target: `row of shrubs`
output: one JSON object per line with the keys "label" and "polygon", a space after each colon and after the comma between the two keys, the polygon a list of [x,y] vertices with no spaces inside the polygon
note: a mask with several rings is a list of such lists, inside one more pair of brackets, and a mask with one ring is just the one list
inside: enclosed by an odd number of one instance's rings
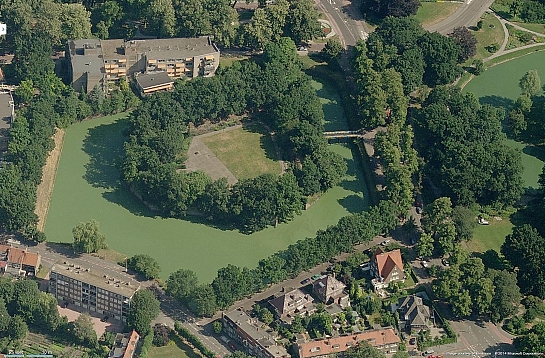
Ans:
{"label": "row of shrubs", "polygon": [[199,350],[202,355],[208,358],[215,358],[215,353],[210,350],[194,335],[190,331],[184,327],[182,325],[180,322],[176,321],[174,326],[176,331],[180,336],[184,338],[190,343],[197,349]]}

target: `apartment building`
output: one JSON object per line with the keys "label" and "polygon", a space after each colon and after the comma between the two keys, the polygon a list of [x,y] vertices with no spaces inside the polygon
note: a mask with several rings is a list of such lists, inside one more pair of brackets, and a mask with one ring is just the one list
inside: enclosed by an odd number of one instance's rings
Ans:
{"label": "apartment building", "polygon": [[389,354],[395,353],[398,349],[399,344],[401,340],[392,328],[384,328],[386,329],[370,330],[361,332],[350,335],[346,335],[321,339],[298,343],[294,344],[294,349],[298,354],[298,358],[322,358],[342,355],[349,348],[354,347],[360,342],[365,341],[375,348],[380,350],[384,353]]}
{"label": "apartment building", "polygon": [[110,272],[107,273],[82,267],[77,264],[66,262],[62,263],[57,263],[52,266],[50,274],[49,291],[61,302],[65,302],[78,306],[91,312],[108,315],[118,320],[126,321],[132,297],[140,288],[140,284],[136,281],[123,276],[117,275]]}
{"label": "apartment building", "polygon": [[182,38],[131,40],[127,41],[119,39],[107,40],[92,39],[72,40],[68,41],[66,55],[66,59],[70,66],[70,81],[77,92],[82,89],[88,93],[97,85],[106,88],[108,83],[116,83],[122,78],[134,75],[161,72],[166,72],[171,79],[213,76],[219,64],[220,52],[218,48],[209,37],[199,37],[195,38]]}
{"label": "apartment building", "polygon": [[286,358],[290,357],[285,348],[282,344],[276,342],[272,334],[275,332],[258,320],[249,316],[243,310],[237,310],[226,313],[223,313],[222,317],[224,330],[234,340],[246,348],[249,354],[258,358]]}

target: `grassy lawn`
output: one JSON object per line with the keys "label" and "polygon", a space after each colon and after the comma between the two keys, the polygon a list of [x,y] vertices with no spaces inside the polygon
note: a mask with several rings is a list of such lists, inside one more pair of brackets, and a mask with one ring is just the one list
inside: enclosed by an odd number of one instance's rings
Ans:
{"label": "grassy lawn", "polygon": [[149,350],[148,354],[148,358],[200,358],[200,356],[193,351],[190,347],[183,343],[181,339],[176,335],[172,335],[171,341],[167,346],[159,347],[153,347]]}
{"label": "grassy lawn", "polygon": [[258,124],[218,133],[214,135],[200,138],[218,158],[234,175],[238,179],[253,178],[265,173],[280,174],[281,168],[278,162],[276,153],[272,139],[263,126]]}
{"label": "grassy lawn", "polygon": [[[541,77],[545,77],[545,52],[536,52],[498,65],[487,69],[482,75],[476,77],[466,85],[463,92],[474,92],[482,104],[487,103],[497,106],[502,106],[509,109],[520,94],[518,84],[519,80],[527,70],[536,69]],[[482,252],[492,248],[498,251],[506,235],[510,233],[514,223],[504,217],[503,221],[489,220],[490,225],[477,227],[472,241],[467,244],[471,250]],[[523,174],[524,188],[538,188],[537,181],[544,163],[545,155],[542,150],[537,149],[533,146],[507,139],[506,144],[512,147],[520,149],[522,153]]]}
{"label": "grassy lawn", "polygon": [[475,36],[477,40],[477,52],[476,56],[472,59],[470,59],[471,63],[474,59],[482,59],[487,57],[492,54],[485,48],[491,45],[496,43],[500,45],[503,43],[504,37],[504,33],[500,21],[496,17],[491,14],[485,13],[481,18],[483,25],[481,30],[476,31],[470,30]]}
{"label": "grassy lawn", "polygon": [[[71,230],[79,223],[95,219],[100,223],[100,229],[106,236],[109,248],[128,256],[141,253],[147,253],[158,261],[162,269],[162,279],[167,278],[170,273],[180,268],[193,269],[202,282],[209,282],[215,277],[217,270],[230,264],[255,268],[259,260],[301,239],[315,236],[316,232],[336,223],[340,217],[367,209],[367,188],[355,151],[351,146],[335,144],[331,148],[342,155],[348,164],[348,174],[340,184],[327,192],[307,210],[290,222],[249,235],[210,226],[191,216],[184,220],[159,218],[142,205],[121,182],[118,167],[120,161],[124,139],[122,133],[127,124],[124,113],[114,116],[102,117],[74,124],[67,130],[49,210],[45,230],[48,240],[54,242],[73,242]],[[335,113],[334,121],[342,119],[343,109],[336,93],[327,86],[317,86],[319,95],[323,97],[324,109],[329,114]]]}
{"label": "grassy lawn", "polygon": [[235,62],[244,60],[248,58],[249,57],[243,56],[239,56],[235,57],[235,56],[226,57],[222,56],[221,58],[220,56],[220,65],[224,67],[228,67],[232,65]]}
{"label": "grassy lawn", "polygon": [[484,252],[490,249],[500,252],[500,248],[504,241],[506,236],[511,233],[513,225],[510,220],[505,219],[503,220],[497,220],[491,219],[489,225],[478,225],[475,230],[473,239],[467,243],[468,247],[474,252]]}
{"label": "grassy lawn", "polygon": [[515,24],[526,29],[543,34],[545,34],[545,24],[523,23],[525,22],[512,22]]}
{"label": "grassy lawn", "polygon": [[461,5],[461,3],[439,2],[422,2],[420,7],[415,17],[422,25],[424,27],[432,25],[440,22],[448,17],[458,9]]}

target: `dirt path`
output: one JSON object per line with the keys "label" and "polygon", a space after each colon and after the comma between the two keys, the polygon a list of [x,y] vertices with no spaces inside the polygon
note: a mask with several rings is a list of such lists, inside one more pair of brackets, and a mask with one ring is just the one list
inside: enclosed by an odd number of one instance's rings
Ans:
{"label": "dirt path", "polygon": [[37,189],[37,198],[35,212],[38,217],[37,229],[40,231],[44,230],[51,197],[54,185],[56,174],[61,153],[65,134],[65,130],[61,129],[57,129],[57,130],[53,137],[55,144],[54,149],[50,152],[43,169],[42,180]]}

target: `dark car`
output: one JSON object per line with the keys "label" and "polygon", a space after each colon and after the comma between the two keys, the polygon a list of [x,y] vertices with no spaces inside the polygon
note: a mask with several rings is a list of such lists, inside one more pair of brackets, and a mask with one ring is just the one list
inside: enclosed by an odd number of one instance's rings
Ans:
{"label": "dark car", "polygon": [[107,316],[104,316],[102,319],[101,317],[101,322],[107,322],[109,320],[109,316],[105,315]]}
{"label": "dark car", "polygon": [[416,345],[416,337],[412,337],[411,339],[410,337],[409,344],[412,345]]}
{"label": "dark car", "polygon": [[311,280],[308,278],[305,279],[301,281],[301,285],[307,285]]}

